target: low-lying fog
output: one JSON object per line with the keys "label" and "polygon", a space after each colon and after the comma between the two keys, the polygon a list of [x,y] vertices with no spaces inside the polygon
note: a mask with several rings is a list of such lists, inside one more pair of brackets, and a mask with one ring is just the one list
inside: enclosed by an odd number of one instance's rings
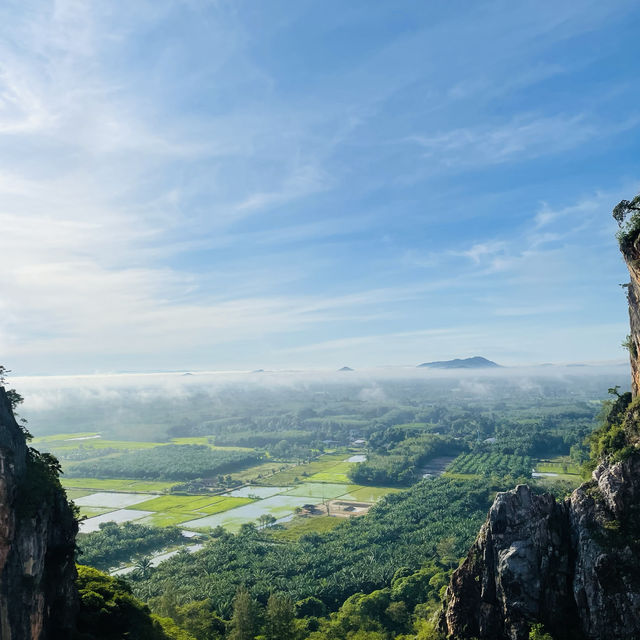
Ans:
{"label": "low-lying fog", "polygon": [[595,403],[607,398],[607,389],[618,385],[625,391],[629,383],[629,367],[625,364],[592,366],[548,366],[470,370],[437,370],[421,368],[393,368],[355,371],[311,372],[288,371],[163,373],[33,377],[12,377],[8,383],[25,397],[19,414],[28,419],[30,429],[34,436],[56,433],[95,431],[107,436],[128,439],[164,439],[173,425],[228,418],[247,421],[257,417],[291,415],[341,416],[352,415],[369,416],[400,407],[428,407],[436,405],[457,405],[490,407],[496,403],[521,403],[578,401]]}

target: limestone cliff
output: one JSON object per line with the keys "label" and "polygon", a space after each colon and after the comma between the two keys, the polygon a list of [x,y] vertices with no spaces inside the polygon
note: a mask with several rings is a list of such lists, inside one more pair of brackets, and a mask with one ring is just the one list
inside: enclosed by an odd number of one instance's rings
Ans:
{"label": "limestone cliff", "polygon": [[630,280],[627,290],[629,308],[630,330],[630,340],[629,349],[631,369],[632,392],[633,398],[637,397],[640,390],[640,236],[625,242],[621,243],[621,250],[630,275]]}
{"label": "limestone cliff", "polygon": [[465,561],[452,577],[440,623],[448,637],[500,640],[526,640],[532,623],[541,621],[555,640],[576,639],[620,640],[640,638],[640,540],[638,525],[640,521],[640,456],[632,457],[612,465],[603,464],[595,470],[592,481],[583,485],[561,504],[549,495],[534,495],[527,486],[522,485],[509,492],[498,494],[476,541]]}
{"label": "limestone cliff", "polygon": [[605,458],[592,474],[592,480],[575,490],[570,497],[559,503],[550,495],[534,495],[526,485],[497,495],[479,535],[466,560],[453,574],[440,618],[440,629],[450,638],[489,640],[527,640],[532,623],[542,622],[555,640],[630,640],[640,638],[640,277],[640,199],[640,195],[632,201],[622,201],[614,210],[614,217],[620,225],[619,242],[630,276],[628,291],[630,334],[629,348],[632,374],[632,403],[627,410],[628,394],[621,395],[613,406],[606,428],[618,435],[599,451]]}
{"label": "limestone cliff", "polygon": [[28,450],[24,434],[16,422],[4,388],[0,387],[0,640],[48,640],[69,639],[72,635],[77,607],[76,574],[74,552],[77,525],[66,498],[46,460]]}

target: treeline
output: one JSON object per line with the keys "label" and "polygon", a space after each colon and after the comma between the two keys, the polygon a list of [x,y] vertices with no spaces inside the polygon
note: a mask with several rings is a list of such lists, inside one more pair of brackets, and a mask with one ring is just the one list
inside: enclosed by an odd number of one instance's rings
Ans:
{"label": "treeline", "polygon": [[114,522],[101,523],[98,531],[80,535],[77,540],[78,560],[81,564],[88,565],[101,570],[108,570],[130,561],[136,556],[147,554],[170,545],[182,542],[186,540],[178,527],[155,527],[129,522],[119,525]]}
{"label": "treeline", "polygon": [[239,431],[217,435],[214,439],[215,444],[219,446],[238,446],[256,448],[263,448],[275,445],[283,440],[292,445],[309,444],[318,438],[313,433],[306,431],[289,429],[281,431]]}
{"label": "treeline", "polygon": [[263,456],[255,452],[226,450],[215,450],[205,445],[163,445],[147,449],[135,450],[104,458],[82,462],[70,466],[66,472],[67,476],[78,477],[116,478],[122,477],[145,479],[187,480],[227,473],[259,462]]}
{"label": "treeline", "polygon": [[231,616],[233,598],[238,588],[245,584],[253,597],[264,605],[274,590],[296,602],[309,597],[317,598],[330,610],[335,610],[350,596],[358,592],[369,592],[389,586],[396,571],[403,566],[415,571],[429,561],[451,563],[464,554],[484,519],[495,489],[504,489],[484,480],[474,483],[473,487],[467,482],[441,478],[421,482],[405,492],[388,496],[365,517],[349,519],[326,534],[309,533],[294,542],[276,545],[270,533],[257,531],[255,526],[245,525],[237,536],[217,530],[218,539],[206,545],[204,550],[189,556],[175,556],[151,571],[148,577],[135,576],[134,591],[142,596],[158,598],[171,591],[180,604],[208,598],[216,611],[225,617]]}
{"label": "treeline", "polygon": [[[367,461],[355,465],[349,472],[349,477],[354,483],[367,485],[400,486],[407,486],[416,481],[421,475],[422,466],[430,459],[439,455],[457,455],[465,446],[461,443],[452,439],[430,434],[423,434],[418,436],[408,437],[397,442],[392,441],[369,454]],[[401,438],[404,432],[398,431]]]}

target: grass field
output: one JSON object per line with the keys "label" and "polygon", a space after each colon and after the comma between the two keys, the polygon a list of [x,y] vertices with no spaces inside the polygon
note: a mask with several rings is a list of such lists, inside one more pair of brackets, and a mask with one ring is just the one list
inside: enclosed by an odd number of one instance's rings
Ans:
{"label": "grass field", "polygon": [[249,447],[227,446],[217,446],[211,443],[208,436],[201,436],[199,437],[190,437],[172,438],[171,442],[172,444],[185,445],[192,444],[209,446],[211,449],[219,450],[250,451],[255,450]]}
{"label": "grass field", "polygon": [[272,462],[264,462],[253,466],[246,469],[234,472],[230,474],[234,481],[245,483],[262,483],[271,482],[274,473],[279,473],[280,470],[284,468],[283,474],[288,469],[297,467],[294,463]]}
{"label": "grass field", "polygon": [[94,507],[84,506],[79,508],[81,517],[91,518],[97,516],[114,511],[115,509],[104,507]]}
{"label": "grass field", "polygon": [[556,473],[564,475],[581,475],[580,469],[577,465],[573,464],[569,458],[565,456],[559,456],[554,458],[538,460],[535,465],[535,471],[542,473]]}
{"label": "grass field", "polygon": [[376,502],[385,496],[391,493],[397,493],[403,491],[403,489],[383,487],[371,487],[355,485],[347,486],[348,492],[338,497],[344,500],[348,500],[358,502]]}
{"label": "grass field", "polygon": [[[48,437],[34,438],[34,447],[44,450],[50,448],[55,450],[88,449],[103,449],[107,448],[121,450],[149,449],[157,446],[161,446],[166,443],[116,440],[108,440],[100,438],[96,438],[83,440],[72,439],[58,439],[52,440]],[[70,435],[78,435],[76,434],[67,434]]]}
{"label": "grass field", "polygon": [[355,463],[351,463],[343,461],[327,467],[321,471],[315,473],[307,478],[303,478],[305,482],[325,483],[343,483],[347,484],[351,482],[347,474]]}
{"label": "grass field", "polygon": [[477,474],[465,473],[460,473],[445,471],[442,476],[447,478],[463,480],[475,480],[481,478],[481,476]]}
{"label": "grass field", "polygon": [[209,497],[191,496],[163,496],[135,505],[135,509],[153,512],[140,522],[161,526],[177,525],[187,521],[217,514],[252,503],[252,499],[240,497],[216,496]]}
{"label": "grass field", "polygon": [[344,495],[349,489],[348,485],[336,483],[323,483],[305,482],[286,492],[286,495],[293,496],[298,496],[327,499],[332,499]]}
{"label": "grass field", "polygon": [[169,489],[177,483],[173,482],[153,481],[144,481],[129,479],[107,479],[85,478],[65,478],[64,475],[61,479],[62,484],[65,489],[86,489],[92,491],[108,491],[112,492],[123,491],[121,492],[161,493]]}
{"label": "grass field", "polygon": [[182,523],[183,526],[194,529],[215,527],[220,525],[232,531],[237,531],[243,523],[250,522],[255,523],[262,514],[269,514],[278,519],[292,515],[296,507],[301,507],[310,502],[319,502],[318,498],[311,500],[307,497],[276,495],[271,497],[241,506],[235,509]]}
{"label": "grass field", "polygon": [[254,501],[250,498],[242,497],[216,496],[209,497],[191,496],[164,496],[136,504],[136,508],[149,511],[158,512],[192,514],[192,518],[201,515],[210,515],[248,504]]}
{"label": "grass field", "polygon": [[344,521],[344,519],[326,516],[318,516],[308,517],[297,517],[285,525],[285,529],[273,531],[273,535],[276,539],[290,541],[296,540],[305,534],[314,532],[323,533],[331,530]]}
{"label": "grass field", "polygon": [[80,489],[76,489],[68,488],[66,492],[68,499],[73,500],[89,495],[92,491]]}
{"label": "grass field", "polygon": [[337,454],[328,454],[322,455],[319,459],[307,464],[295,465],[270,477],[262,479],[259,484],[280,485],[291,485],[309,478],[316,473],[323,472],[344,461],[349,455],[348,453],[339,453]]}

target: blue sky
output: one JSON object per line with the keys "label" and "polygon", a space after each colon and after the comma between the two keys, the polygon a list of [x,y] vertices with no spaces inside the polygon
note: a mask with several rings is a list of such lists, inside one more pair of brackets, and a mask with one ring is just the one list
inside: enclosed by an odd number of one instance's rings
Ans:
{"label": "blue sky", "polygon": [[143,0],[103,2],[9,0],[0,8],[0,355],[17,374],[39,374],[188,369],[325,368],[400,365],[480,354],[505,364],[624,360],[620,343],[627,332],[626,303],[618,284],[628,280],[615,243],[611,207],[640,189],[639,3],[635,2],[395,2]]}

